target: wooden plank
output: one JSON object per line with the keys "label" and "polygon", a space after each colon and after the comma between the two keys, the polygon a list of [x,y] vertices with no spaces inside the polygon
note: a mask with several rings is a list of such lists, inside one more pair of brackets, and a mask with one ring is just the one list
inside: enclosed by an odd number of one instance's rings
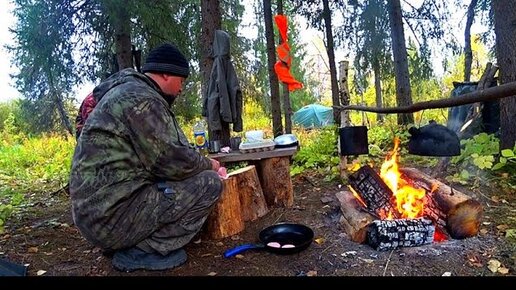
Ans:
{"label": "wooden plank", "polygon": [[255,160],[259,160],[269,158],[290,156],[294,155],[297,151],[297,145],[296,147],[276,148],[274,150],[268,151],[248,153],[242,153],[238,151],[234,151],[229,153],[225,153],[209,154],[208,157],[215,159],[222,163]]}

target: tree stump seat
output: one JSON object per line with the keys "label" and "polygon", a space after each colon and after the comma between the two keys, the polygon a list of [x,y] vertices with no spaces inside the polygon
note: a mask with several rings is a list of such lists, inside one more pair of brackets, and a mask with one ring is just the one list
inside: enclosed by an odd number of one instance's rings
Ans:
{"label": "tree stump seat", "polygon": [[273,207],[291,207],[293,203],[293,188],[290,173],[290,158],[297,151],[297,147],[290,148],[279,148],[269,151],[246,153],[237,152],[210,154],[209,157],[217,160],[224,166],[233,163],[247,161],[249,166],[230,172],[227,179],[223,181],[224,187],[221,197],[206,222],[204,236],[209,239],[220,239],[237,234],[243,230],[247,221],[253,221],[263,216]]}

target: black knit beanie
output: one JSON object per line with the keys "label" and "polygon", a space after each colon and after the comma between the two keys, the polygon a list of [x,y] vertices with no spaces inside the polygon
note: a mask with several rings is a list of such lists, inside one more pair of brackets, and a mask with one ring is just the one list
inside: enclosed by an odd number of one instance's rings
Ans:
{"label": "black knit beanie", "polygon": [[166,73],[172,75],[179,76],[187,78],[189,74],[189,64],[184,56],[173,44],[165,43],[151,50],[148,55],[145,63],[142,68],[142,73],[149,72]]}

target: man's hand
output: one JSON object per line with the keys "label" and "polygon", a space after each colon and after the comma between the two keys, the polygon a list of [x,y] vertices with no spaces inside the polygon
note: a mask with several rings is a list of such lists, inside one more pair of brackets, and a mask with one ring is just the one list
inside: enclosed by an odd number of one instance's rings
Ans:
{"label": "man's hand", "polygon": [[220,167],[220,163],[217,160],[210,158],[210,159],[212,166],[212,170],[216,171],[217,173]]}

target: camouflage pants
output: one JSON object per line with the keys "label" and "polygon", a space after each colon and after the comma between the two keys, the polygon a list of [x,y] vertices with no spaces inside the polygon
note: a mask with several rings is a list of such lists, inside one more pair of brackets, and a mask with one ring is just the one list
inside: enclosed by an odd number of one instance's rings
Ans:
{"label": "camouflage pants", "polygon": [[124,234],[125,238],[121,240],[118,248],[135,246],[147,252],[158,252],[165,255],[187,244],[200,231],[214,204],[219,198],[222,191],[222,183],[217,173],[211,170],[207,170],[184,180],[175,182],[167,181],[166,184],[169,190],[158,189],[158,184],[151,186],[145,190],[146,194],[141,194],[133,203],[125,215],[130,221],[131,225],[127,227],[128,231]]}

